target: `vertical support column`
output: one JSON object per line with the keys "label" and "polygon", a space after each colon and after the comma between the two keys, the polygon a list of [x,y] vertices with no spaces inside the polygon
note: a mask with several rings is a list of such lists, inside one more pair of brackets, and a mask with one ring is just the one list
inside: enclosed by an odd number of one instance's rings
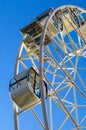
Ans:
{"label": "vertical support column", "polygon": [[52,117],[52,103],[51,98],[49,98],[50,106],[50,130],[53,130]]}
{"label": "vertical support column", "polygon": [[43,114],[45,127],[45,130],[49,130],[48,121],[46,107],[45,98],[43,84],[43,55],[44,43],[44,39],[41,38],[40,45],[40,54],[39,65],[39,69],[40,83],[40,88],[41,94],[42,108]]}
{"label": "vertical support column", "polygon": [[43,31],[40,42],[40,52],[39,65],[39,72],[40,80],[40,84],[41,98],[42,104],[43,116],[44,118],[45,130],[49,130],[48,121],[47,113],[45,99],[43,85],[43,64],[44,60],[43,57],[44,43],[46,34],[49,21],[51,18],[54,12],[55,11],[53,11],[46,21],[44,25]]}
{"label": "vertical support column", "polygon": [[[17,115],[18,111],[18,108],[16,104],[14,103],[13,104],[14,117],[14,130],[19,130],[19,126],[18,117],[18,113]],[[17,56],[16,61],[15,68],[14,75],[18,74],[19,66],[19,60],[18,59],[22,52],[23,48],[23,46],[24,46],[22,42],[21,42]]]}
{"label": "vertical support column", "polygon": [[14,115],[14,130],[19,130],[19,126],[18,119],[18,114],[17,116],[18,109],[15,103],[13,103]]}

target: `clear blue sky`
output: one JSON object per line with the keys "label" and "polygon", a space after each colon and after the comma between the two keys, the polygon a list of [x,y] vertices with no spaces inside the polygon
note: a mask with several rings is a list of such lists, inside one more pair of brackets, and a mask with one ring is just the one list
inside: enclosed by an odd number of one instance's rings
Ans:
{"label": "clear blue sky", "polygon": [[[0,0],[0,55],[1,59],[0,64],[0,130],[14,130],[13,123],[13,117],[12,102],[10,101],[8,87],[9,81],[12,76],[13,76],[14,72],[15,63],[16,57],[18,51],[19,45],[21,41],[22,37],[20,33],[19,34],[19,29],[20,29],[29,23],[39,14],[50,7],[52,7],[56,8],[63,5],[70,4],[77,5],[86,9],[86,0]],[[40,130],[40,128],[36,122],[34,122],[34,118],[33,118],[31,113],[29,112],[28,112],[23,116],[28,117],[26,121],[25,120],[22,115],[20,117],[24,123],[22,126],[23,127],[19,130]]]}

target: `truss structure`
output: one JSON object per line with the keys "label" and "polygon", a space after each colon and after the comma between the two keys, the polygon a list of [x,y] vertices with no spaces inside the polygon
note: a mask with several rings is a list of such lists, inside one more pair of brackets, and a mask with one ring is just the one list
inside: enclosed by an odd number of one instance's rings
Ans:
{"label": "truss structure", "polygon": [[[39,77],[45,79],[48,87],[48,92],[47,99],[42,100],[42,103],[39,104],[34,107],[30,108],[30,110],[40,125],[40,130],[43,129],[48,130],[48,126],[50,130],[85,130],[86,128],[86,12],[85,10],[75,6],[69,5],[67,6],[63,6],[59,8],[55,9],[50,9],[45,12],[37,17],[33,22],[24,28],[19,31],[23,34],[23,39],[20,46],[15,67],[15,74],[17,74],[24,70],[25,70],[33,66],[37,72],[42,73],[43,77]],[[14,102],[14,118],[15,130],[18,130],[18,115],[22,113],[23,111],[16,108],[18,107]],[[43,121],[42,117],[37,110],[39,110],[41,105],[43,102],[43,100],[45,100],[44,103],[46,117],[45,121]],[[41,92],[44,89],[42,88]],[[40,65],[40,70],[39,68]]]}

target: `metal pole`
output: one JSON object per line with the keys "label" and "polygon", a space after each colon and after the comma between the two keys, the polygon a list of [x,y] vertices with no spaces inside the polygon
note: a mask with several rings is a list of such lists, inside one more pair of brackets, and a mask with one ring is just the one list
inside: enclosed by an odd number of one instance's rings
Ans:
{"label": "metal pole", "polygon": [[40,88],[41,94],[42,108],[43,114],[45,127],[45,130],[49,130],[48,121],[46,107],[45,98],[43,84],[43,55],[44,41],[44,35],[43,37],[42,35],[43,39],[41,37],[40,46],[40,54],[39,65],[39,69],[40,83]]}
{"label": "metal pole", "polygon": [[[19,130],[19,126],[18,115],[18,108],[16,104],[14,103],[13,103],[14,117],[14,130]],[[18,75],[19,63],[18,58],[20,55],[22,51],[23,46],[22,43],[23,42],[21,42],[17,56],[16,61],[15,69],[14,73],[14,77],[17,73]]]}
{"label": "metal pole", "polygon": [[18,109],[15,103],[13,103],[14,115],[14,130],[19,130],[19,125],[18,120],[17,109]]}
{"label": "metal pole", "polygon": [[50,102],[49,100],[50,104],[50,130],[53,130],[52,117],[52,104],[51,97],[49,98]]}
{"label": "metal pole", "polygon": [[[41,37],[41,40],[40,40],[39,76],[40,76],[40,91],[41,91],[42,111],[43,111],[44,123],[45,124],[45,130],[49,130],[49,126],[48,126],[48,117],[47,117],[47,110],[46,110],[45,96],[44,96],[44,88],[43,88],[43,61],[45,60],[43,59],[44,41],[45,40],[45,36],[47,31],[47,26],[48,26],[49,21],[53,15],[52,14],[54,13],[52,13],[46,21],[44,26],[43,32]],[[54,12],[54,11],[53,11]]]}

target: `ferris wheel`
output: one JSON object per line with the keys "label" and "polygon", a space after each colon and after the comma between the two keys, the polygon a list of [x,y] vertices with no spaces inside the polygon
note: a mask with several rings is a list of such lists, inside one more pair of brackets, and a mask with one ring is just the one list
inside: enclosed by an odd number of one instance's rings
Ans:
{"label": "ferris wheel", "polygon": [[[15,73],[14,77],[10,82],[9,88],[11,100],[13,101],[14,115],[14,122],[15,130],[19,130],[18,119],[20,113],[21,115],[24,111],[29,110],[31,111],[38,122],[40,126],[40,130],[42,129],[47,130],[86,130],[86,10],[76,6],[70,5],[66,5],[68,6],[63,6],[56,9],[51,8],[44,12],[34,19],[34,21],[19,31],[22,33],[23,37],[18,53],[15,68]],[[42,105],[43,116],[43,120],[41,114],[39,114],[40,110]]]}

